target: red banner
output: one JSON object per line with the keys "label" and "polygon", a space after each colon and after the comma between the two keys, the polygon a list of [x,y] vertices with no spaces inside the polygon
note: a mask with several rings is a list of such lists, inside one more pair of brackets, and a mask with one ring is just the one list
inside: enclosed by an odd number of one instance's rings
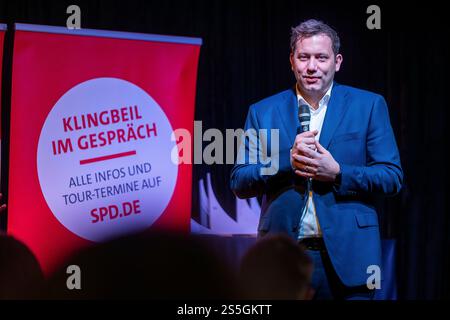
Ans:
{"label": "red banner", "polygon": [[192,167],[188,164],[177,165],[170,157],[177,147],[172,135],[175,129],[184,128],[193,133],[193,127],[197,68],[201,39],[90,30],[68,30],[64,28],[17,24],[14,41],[11,118],[8,232],[27,244],[37,257],[47,275],[75,251],[92,243],[151,229],[189,231],[190,219]]}
{"label": "red banner", "polygon": [[2,24],[0,24],[0,171],[1,169],[1,131],[1,124],[2,120],[1,116],[2,112],[1,101],[2,75],[1,77],[2,73],[3,55],[4,42],[5,32],[7,28],[6,25]]}

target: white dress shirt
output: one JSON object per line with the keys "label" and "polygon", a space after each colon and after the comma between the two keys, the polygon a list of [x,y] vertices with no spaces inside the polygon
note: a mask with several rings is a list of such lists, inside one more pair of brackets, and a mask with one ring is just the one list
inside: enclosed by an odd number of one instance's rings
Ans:
{"label": "white dress shirt", "polygon": [[[300,221],[300,225],[299,238],[312,237],[321,237],[322,233],[320,227],[317,217],[314,204],[312,191],[310,191],[308,195],[307,203],[302,212]],[[296,89],[297,97],[299,104],[305,104],[309,106],[310,111],[311,115],[310,124],[310,131],[318,130],[318,134],[316,136],[316,140],[319,140],[328,104],[331,94],[333,84],[332,84],[320,101],[317,109],[312,108],[312,107],[301,95],[296,85]]]}

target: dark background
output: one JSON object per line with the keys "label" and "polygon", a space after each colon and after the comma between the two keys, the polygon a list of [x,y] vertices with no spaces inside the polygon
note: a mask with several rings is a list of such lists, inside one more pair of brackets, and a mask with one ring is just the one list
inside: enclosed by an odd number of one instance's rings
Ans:
{"label": "dark background", "polygon": [[[449,233],[450,227],[448,208],[448,169],[445,152],[449,145],[444,129],[448,117],[449,31],[444,5],[428,1],[424,3],[400,2],[395,5],[382,2],[315,2],[295,0],[252,0],[230,1],[223,0],[149,1],[118,0],[60,1],[0,1],[0,23],[7,23],[10,30],[14,22],[66,26],[66,8],[73,3],[81,7],[81,27],[86,28],[199,37],[203,38],[199,66],[195,119],[203,121],[203,130],[210,129],[242,128],[249,104],[288,88],[295,83],[288,61],[290,28],[305,19],[316,18],[324,21],[334,27],[340,35],[344,60],[341,70],[336,76],[337,82],[381,93],[386,99],[389,106],[392,124],[400,151],[405,177],[405,185],[400,195],[385,201],[380,218],[382,237],[397,239],[397,274],[400,299],[437,299],[450,297]],[[192,217],[198,217],[198,180],[206,177],[207,172],[211,172],[214,191],[225,211],[235,214],[235,199],[229,188],[230,165],[194,165]],[[12,39],[10,32],[7,37],[3,82],[2,141],[2,193],[7,194],[7,164],[10,88],[10,58]],[[382,30],[368,30],[366,26],[366,8],[373,3],[381,7]]]}

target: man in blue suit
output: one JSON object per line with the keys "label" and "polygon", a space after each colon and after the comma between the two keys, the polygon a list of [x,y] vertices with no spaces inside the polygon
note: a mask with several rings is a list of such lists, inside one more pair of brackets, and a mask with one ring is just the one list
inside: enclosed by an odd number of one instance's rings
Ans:
{"label": "man in blue suit", "polygon": [[[309,20],[292,29],[290,63],[297,81],[295,87],[265,99],[251,106],[246,121],[245,130],[278,129],[278,134],[261,140],[243,139],[237,161],[231,173],[231,188],[239,198],[262,196],[262,210],[258,230],[259,237],[269,233],[286,233],[306,247],[314,260],[315,268],[312,283],[317,299],[371,299],[375,289],[380,287],[380,282],[372,283],[367,279],[381,268],[381,245],[375,199],[378,195],[389,196],[397,194],[401,190],[403,175],[398,150],[389,117],[387,105],[382,96],[366,91],[339,84],[333,81],[335,72],[339,71],[343,58],[339,51],[340,42],[337,34],[332,28],[320,21]],[[277,168],[268,175],[263,169],[271,165],[259,158],[255,162],[249,161],[256,148],[271,154],[271,159],[278,159]],[[310,130],[297,135],[299,105],[307,105],[310,115]]]}

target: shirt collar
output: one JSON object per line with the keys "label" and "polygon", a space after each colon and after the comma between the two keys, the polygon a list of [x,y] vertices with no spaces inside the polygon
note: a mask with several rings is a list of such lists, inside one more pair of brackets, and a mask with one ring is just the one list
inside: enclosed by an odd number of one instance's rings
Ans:
{"label": "shirt collar", "polygon": [[299,101],[299,105],[301,104],[305,104],[309,106],[310,110],[310,112],[315,114],[318,113],[328,104],[333,86],[333,81],[331,85],[325,94],[321,99],[319,102],[319,105],[316,111],[302,96],[298,88],[298,84],[296,84],[296,88],[297,100]]}

